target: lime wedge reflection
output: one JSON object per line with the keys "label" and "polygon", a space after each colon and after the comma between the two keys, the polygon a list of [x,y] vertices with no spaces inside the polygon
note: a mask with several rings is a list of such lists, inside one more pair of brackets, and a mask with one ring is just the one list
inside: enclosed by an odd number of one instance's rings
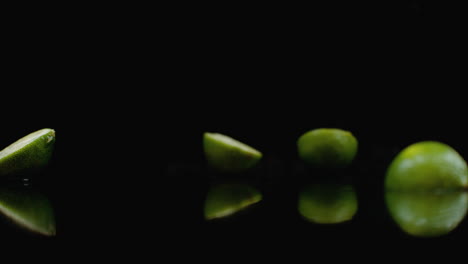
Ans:
{"label": "lime wedge reflection", "polygon": [[223,218],[230,216],[262,200],[262,195],[257,189],[250,185],[241,183],[223,183],[212,186],[208,192],[206,197],[204,209],[204,215],[206,220],[209,220]]}
{"label": "lime wedge reflection", "polygon": [[444,235],[449,233],[456,228],[465,216],[468,208],[468,193],[464,192],[408,192],[386,191],[385,196],[388,211],[393,219],[404,232],[413,236],[422,237],[435,237]]}
{"label": "lime wedge reflection", "polygon": [[53,207],[48,199],[40,193],[34,191],[16,187],[11,187],[7,188],[0,188],[0,214],[3,215],[9,219],[15,224],[31,232],[47,236],[54,236],[56,233],[56,227]]}
{"label": "lime wedge reflection", "polygon": [[313,185],[308,185],[299,193],[298,209],[299,213],[308,221],[321,224],[336,224],[351,220],[357,212],[358,204],[356,193],[352,185],[326,184],[311,184]]}

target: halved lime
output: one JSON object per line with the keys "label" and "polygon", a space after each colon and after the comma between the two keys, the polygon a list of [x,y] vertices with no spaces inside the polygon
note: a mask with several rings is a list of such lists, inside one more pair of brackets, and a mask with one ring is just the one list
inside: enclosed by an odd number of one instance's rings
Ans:
{"label": "halved lime", "polygon": [[262,157],[262,153],[255,149],[241,142],[223,134],[205,132],[203,136],[203,141],[204,151],[208,164],[212,167],[221,171],[230,172],[235,172],[244,170],[252,167],[259,162]]}
{"label": "halved lime", "polygon": [[29,174],[40,170],[46,166],[51,158],[55,141],[55,132],[53,129],[45,128],[29,134],[13,143],[1,151],[0,152],[0,176],[5,176]]}
{"label": "halved lime", "polygon": [[255,188],[249,184],[237,183],[224,183],[212,186],[208,192],[206,197],[204,211],[205,220],[209,220],[227,217],[232,215],[262,200],[262,194]]}
{"label": "halved lime", "polygon": [[434,141],[423,141],[411,145],[402,150],[393,160],[387,170],[385,181],[385,188],[393,190],[430,191],[456,189],[462,189],[467,187],[468,183],[468,171],[466,162],[455,150],[446,144]]}
{"label": "halved lime", "polygon": [[307,132],[300,136],[297,142],[298,154],[301,159],[314,167],[323,168],[343,168],[349,165],[354,160],[358,147],[358,141],[351,132],[336,128],[319,128]]}
{"label": "halved lime", "polygon": [[43,194],[30,190],[26,190],[18,188],[4,187],[0,189],[0,214],[4,215],[15,224],[29,231],[47,236],[54,236],[56,233],[56,228],[54,212],[53,208],[49,200]]}

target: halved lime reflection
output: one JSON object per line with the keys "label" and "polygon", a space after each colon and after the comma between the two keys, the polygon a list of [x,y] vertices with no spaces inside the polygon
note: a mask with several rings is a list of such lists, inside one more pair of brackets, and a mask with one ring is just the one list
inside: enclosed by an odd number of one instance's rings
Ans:
{"label": "halved lime reflection", "polygon": [[330,184],[312,184],[307,186],[299,193],[298,208],[299,213],[307,220],[314,223],[325,224],[335,224],[345,222],[351,220],[358,210],[358,202],[356,193],[354,188],[352,185]]}
{"label": "halved lime reflection", "polygon": [[385,197],[388,210],[391,216],[398,226],[406,233],[413,236],[422,237],[438,237],[449,233],[455,229],[465,217],[468,207],[468,193],[462,191],[440,192],[408,192],[386,191]]}
{"label": "halved lime reflection", "polygon": [[204,208],[204,216],[206,220],[210,220],[229,217],[241,211],[262,200],[262,195],[256,188],[251,185],[242,183],[221,183],[212,186],[209,190],[206,197]]}
{"label": "halved lime reflection", "polygon": [[54,236],[56,233],[55,217],[53,208],[49,200],[42,194],[28,188],[14,187],[2,187],[0,190],[0,214],[3,215],[13,223],[31,232],[47,236]]}

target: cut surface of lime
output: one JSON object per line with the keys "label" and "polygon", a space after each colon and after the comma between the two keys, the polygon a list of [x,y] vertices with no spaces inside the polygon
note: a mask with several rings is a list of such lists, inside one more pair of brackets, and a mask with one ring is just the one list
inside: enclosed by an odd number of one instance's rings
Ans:
{"label": "cut surface of lime", "polygon": [[47,165],[52,155],[55,141],[55,132],[53,129],[45,128],[29,134],[18,140],[0,151],[0,176],[23,174],[27,174],[39,171]]}
{"label": "cut surface of lime", "polygon": [[351,132],[336,128],[317,128],[309,131],[300,136],[297,142],[298,154],[301,159],[313,167],[324,168],[342,168],[346,167],[354,160],[358,147],[358,141]]}
{"label": "cut surface of lime", "polygon": [[262,153],[252,147],[230,137],[222,134],[205,132],[203,136],[203,144],[205,156],[207,161],[210,166],[220,171],[231,172],[241,171],[253,167],[262,157]]}
{"label": "cut surface of lime", "polygon": [[385,188],[391,190],[426,191],[442,191],[467,188],[468,182],[468,169],[465,160],[452,148],[446,144],[434,141],[423,141],[411,145],[402,150],[393,160],[387,169],[385,181]]}

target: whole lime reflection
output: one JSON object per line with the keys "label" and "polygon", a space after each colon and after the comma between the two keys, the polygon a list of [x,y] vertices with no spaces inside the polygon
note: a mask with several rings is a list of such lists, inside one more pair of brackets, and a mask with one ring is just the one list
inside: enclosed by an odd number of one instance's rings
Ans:
{"label": "whole lime reflection", "polygon": [[299,193],[298,209],[299,213],[308,221],[321,224],[336,224],[351,220],[357,212],[358,206],[356,193],[352,185],[326,184],[311,184],[313,185],[308,185]]}
{"label": "whole lime reflection", "polygon": [[262,196],[261,193],[251,185],[242,183],[224,183],[213,185],[209,190],[206,197],[204,209],[204,215],[206,220],[210,220],[215,219],[228,217],[262,200]]}
{"label": "whole lime reflection", "polygon": [[47,236],[53,236],[56,234],[56,230],[54,212],[53,208],[49,200],[42,194],[28,188],[16,187],[2,187],[0,190],[0,214],[11,220],[11,222],[31,232]]}
{"label": "whole lime reflection", "polygon": [[449,233],[456,228],[465,216],[468,208],[468,193],[455,191],[449,192],[408,192],[386,191],[385,196],[388,210],[393,219],[404,232],[411,235],[419,237],[435,237],[444,235]]}

